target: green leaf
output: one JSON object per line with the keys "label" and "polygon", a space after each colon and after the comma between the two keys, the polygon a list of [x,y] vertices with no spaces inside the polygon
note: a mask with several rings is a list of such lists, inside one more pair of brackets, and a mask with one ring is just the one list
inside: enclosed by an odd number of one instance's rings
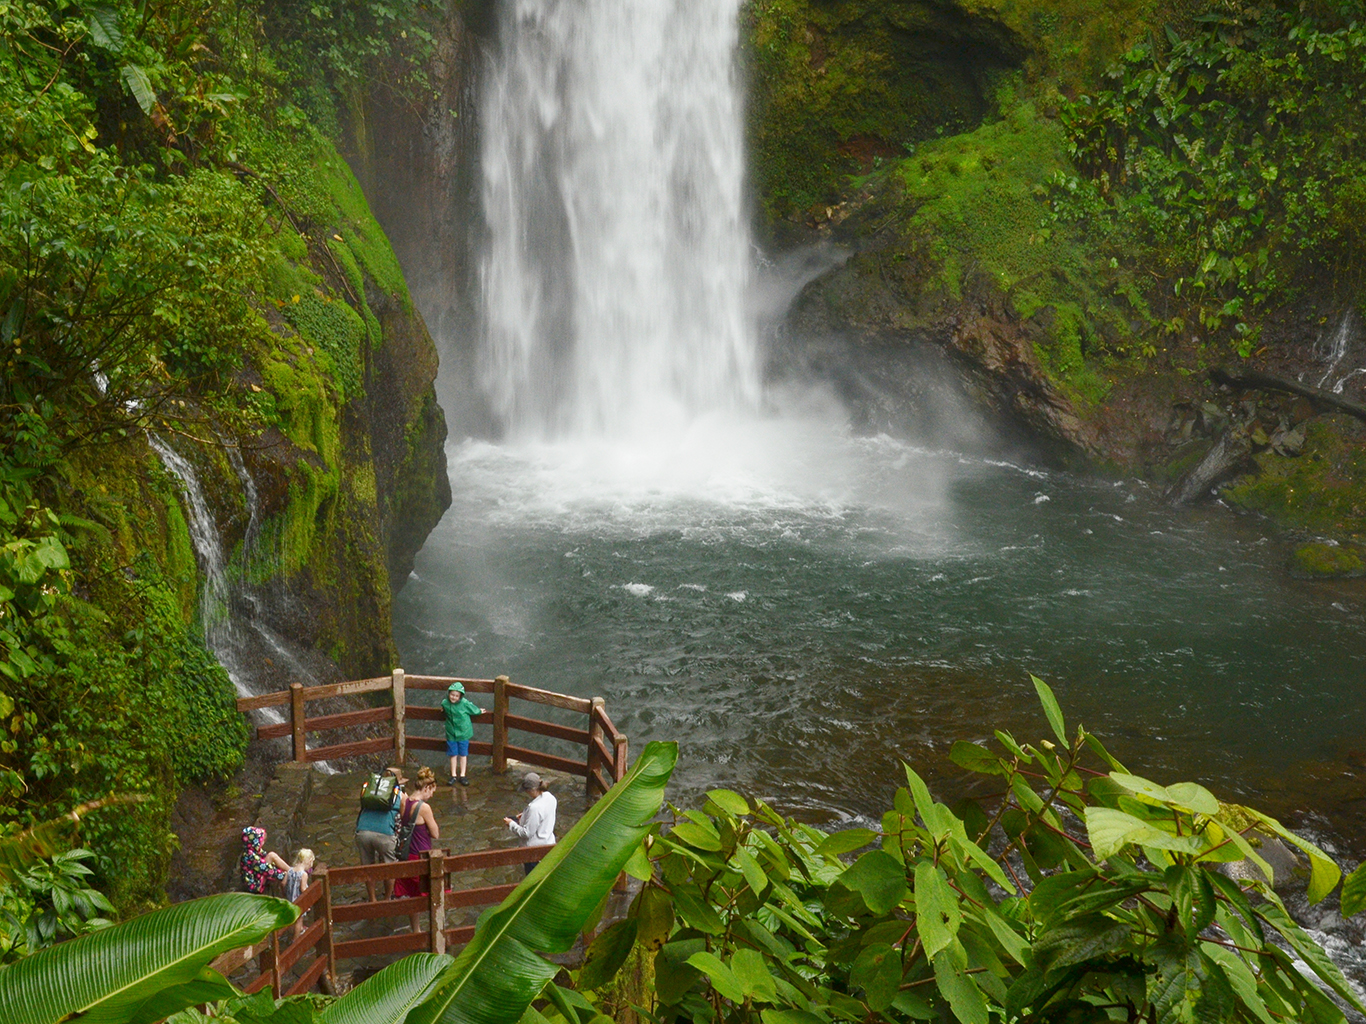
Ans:
{"label": "green leaf", "polygon": [[643,887],[632,903],[629,913],[637,922],[638,927],[636,940],[643,946],[650,949],[658,948],[668,937],[672,930],[674,918],[672,903],[667,893],[657,886],[648,885]]}
{"label": "green leaf", "polygon": [[1196,813],[1212,816],[1219,812],[1219,802],[1210,791],[1197,784],[1188,782],[1180,782],[1167,787],[1170,800],[1175,805]]}
{"label": "green leaf", "polygon": [[950,757],[954,763],[967,770],[979,773],[1001,775],[1005,774],[1007,769],[1002,764],[1000,758],[985,747],[979,744],[961,740],[956,742],[951,746]]}
{"label": "green leaf", "polygon": [[705,941],[701,939],[684,939],[666,943],[655,957],[655,983],[660,1000],[667,1005],[679,1003],[701,978],[701,973],[687,963],[689,957],[705,949]]}
{"label": "green leaf", "polygon": [[611,925],[596,937],[589,946],[586,952],[578,983],[581,989],[596,989],[611,981],[625,962],[635,944],[638,932],[638,920],[629,918]]}
{"label": "green leaf", "polygon": [[1366,1007],[1337,966],[1317,943],[1297,924],[1293,921],[1273,893],[1269,893],[1268,898],[1272,901],[1253,908],[1255,914],[1278,931],[1294,951],[1330,989],[1359,1012],[1366,1014]]}
{"label": "green leaf", "polygon": [[854,828],[832,833],[818,845],[814,852],[818,855],[831,856],[838,856],[849,853],[867,846],[878,838],[879,833],[865,828]]}
{"label": "green leaf", "polygon": [[1063,715],[1051,688],[1039,678],[1031,674],[1031,678],[1051,728],[1061,745],[1065,747],[1070,745],[1065,731]]}
{"label": "green leaf", "polygon": [[881,1013],[891,1006],[897,995],[903,971],[900,954],[891,945],[884,943],[875,943],[864,948],[855,960],[850,971],[849,980],[850,985],[864,990],[868,1007],[875,1012]]}
{"label": "green leaf", "polygon": [[708,852],[719,852],[722,848],[721,840],[714,830],[709,829],[692,822],[682,822],[675,825],[667,834],[670,839],[683,842],[695,848]]}
{"label": "green leaf", "polygon": [[710,981],[713,987],[725,998],[736,1004],[744,1002],[744,989],[731,970],[711,953],[703,951],[696,953],[689,957],[686,963],[703,973]]}
{"label": "green leaf", "polygon": [[[101,1024],[138,1020],[141,1008],[165,991],[199,982],[204,968],[219,954],[252,944],[295,920],[299,910],[282,899],[233,892],[181,903],[40,951],[0,971],[0,1020],[40,1024],[54,1024],[80,1012],[84,1023]],[[163,1017],[195,1002],[192,996],[172,1009],[165,1000],[156,1004]]]}
{"label": "green leaf", "polygon": [[989,1011],[985,996],[970,975],[966,974],[966,953],[956,940],[950,947],[940,952],[933,960],[935,980],[940,993],[946,998],[957,1020],[963,1024],[989,1024]]}
{"label": "green leaf", "polygon": [[1265,1001],[1257,990],[1257,980],[1250,967],[1237,953],[1213,942],[1203,942],[1199,945],[1208,958],[1221,969],[1235,994],[1247,1009],[1265,1024],[1277,1024],[1266,1008]]}
{"label": "green leaf", "polygon": [[734,857],[747,884],[756,895],[762,894],[768,885],[768,879],[757,859],[747,850],[743,848],[738,848]]}
{"label": "green leaf", "polygon": [[1131,930],[1128,924],[1100,914],[1090,914],[1082,917],[1067,919],[1057,926],[1048,930],[1034,942],[1033,949],[1038,960],[1045,964],[1050,975],[1064,968],[1085,963],[1097,957],[1122,947],[1127,941]]}
{"label": "green leaf", "polygon": [[1198,855],[1207,845],[1195,836],[1174,836],[1128,813],[1110,808],[1092,806],[1085,809],[1084,816],[1094,858],[1100,862],[1113,856],[1128,844]]}
{"label": "green leaf", "polygon": [[109,7],[100,6],[88,9],[88,25],[91,41],[97,46],[112,52],[117,52],[122,49],[123,39],[119,26],[118,13]]}
{"label": "green leaf", "polygon": [[654,869],[643,843],[636,847],[624,867],[625,873],[640,881],[648,881],[653,877]]}
{"label": "green leaf", "polygon": [[932,959],[955,940],[962,918],[956,894],[951,890],[941,869],[930,861],[922,861],[915,866],[914,880],[918,930],[927,958]]}
{"label": "green leaf", "polygon": [[870,913],[880,916],[889,912],[896,907],[907,894],[907,888],[903,865],[883,850],[873,850],[863,855],[837,877],[836,884],[858,895]]}
{"label": "green leaf", "polygon": [[707,790],[707,798],[724,811],[732,815],[739,816],[747,815],[751,812],[747,802],[741,795],[726,789]]}
{"label": "green leaf", "polygon": [[732,973],[743,989],[745,996],[757,1002],[774,1002],[777,998],[777,990],[774,980],[765,963],[763,955],[756,950],[741,947],[733,955],[730,966]]}
{"label": "green leaf", "polygon": [[450,964],[450,958],[439,954],[418,953],[407,956],[373,975],[325,1008],[319,1016],[323,1024],[403,1024],[409,1012],[432,992],[440,975]]}
{"label": "green leaf", "polygon": [[675,889],[672,893],[674,912],[690,927],[711,935],[721,935],[725,930],[725,926],[715,909],[698,894],[682,889]]}
{"label": "green leaf", "polygon": [[761,1013],[762,1024],[829,1024],[825,1019],[807,1011],[791,1009],[782,1009],[764,1008]]}
{"label": "green leaf", "polygon": [[1287,829],[1277,820],[1251,808],[1242,808],[1281,838],[1303,851],[1310,861],[1311,873],[1306,896],[1311,904],[1317,904],[1333,892],[1342,876],[1340,868],[1327,854],[1314,844]]}
{"label": "green leaf", "polygon": [[1215,910],[1215,899],[1208,872],[1197,866],[1176,865],[1166,870],[1165,877],[1170,893],[1176,904],[1179,918],[1189,937],[1193,939],[1209,925],[1213,919]]}
{"label": "green leaf", "polygon": [[1341,913],[1343,917],[1350,917],[1366,909],[1366,861],[1348,875],[1343,882],[1341,897]]}
{"label": "green leaf", "polygon": [[156,95],[144,70],[136,64],[126,64],[120,70],[122,79],[143,112],[150,115],[157,103]]}
{"label": "green leaf", "polygon": [[612,885],[661,806],[664,789],[678,758],[676,743],[651,742],[626,775],[591,808],[499,907],[480,915],[473,938],[445,972],[433,996],[410,1013],[407,1024],[514,1024],[559,968],[538,954],[566,952]]}

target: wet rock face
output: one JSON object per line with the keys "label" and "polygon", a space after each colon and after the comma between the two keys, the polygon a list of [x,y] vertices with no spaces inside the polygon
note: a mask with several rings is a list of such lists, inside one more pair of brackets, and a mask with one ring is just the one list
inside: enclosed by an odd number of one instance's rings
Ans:
{"label": "wet rock face", "polygon": [[[914,261],[894,250],[861,253],[807,286],[792,307],[778,343],[771,348],[772,373],[832,383],[853,410],[856,426],[929,436],[941,442],[962,444],[965,439],[962,416],[972,421],[972,435],[979,443],[987,435],[1026,445],[1057,462],[1107,458],[1102,441],[1042,369],[1035,349],[1048,329],[1048,308],[1029,320],[1020,318],[988,280],[971,280],[961,300],[928,288]],[[952,406],[958,418],[941,415]]]}
{"label": "wet rock face", "polygon": [[[422,88],[404,86],[406,69],[392,67],[393,80],[353,95],[344,114],[343,152],[400,261],[413,301],[440,349],[445,381],[468,380],[473,375],[473,310],[471,298],[478,225],[478,111],[476,81],[480,65],[480,49],[494,33],[494,5],[487,0],[443,4],[433,26],[434,50],[424,70],[429,86]],[[478,432],[486,418],[475,396],[461,392],[461,401],[444,403],[459,433]],[[415,101],[395,102],[393,84],[409,89]]]}

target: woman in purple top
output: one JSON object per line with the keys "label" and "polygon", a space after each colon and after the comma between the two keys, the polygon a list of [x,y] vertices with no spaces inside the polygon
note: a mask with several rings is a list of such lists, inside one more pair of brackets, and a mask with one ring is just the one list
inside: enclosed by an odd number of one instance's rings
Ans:
{"label": "woman in purple top", "polygon": [[[422,766],[417,774],[415,788],[411,795],[405,796],[400,813],[400,821],[410,821],[416,814],[417,822],[414,828],[407,860],[412,861],[421,859],[423,853],[432,849],[432,840],[439,837],[439,828],[429,802],[437,787],[437,781],[430,767]],[[403,878],[395,881],[393,893],[394,898],[418,896],[430,891],[430,882],[427,877],[417,878]],[[419,915],[413,914],[411,919],[413,932],[420,930]]]}

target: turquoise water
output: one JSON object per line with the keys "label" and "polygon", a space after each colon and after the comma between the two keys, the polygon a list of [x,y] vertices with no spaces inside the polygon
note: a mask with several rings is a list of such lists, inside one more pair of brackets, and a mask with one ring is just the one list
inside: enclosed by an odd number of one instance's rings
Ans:
{"label": "turquoise water", "polygon": [[585,696],[601,695],[634,746],[657,737],[679,740],[678,798],[718,784],[761,796],[815,821],[879,814],[901,778],[899,757],[953,786],[946,750],[955,738],[982,738],[999,725],[1030,739],[1046,735],[1028,673],[1053,684],[1068,716],[1106,737],[1131,769],[1163,780],[1200,779],[1227,798],[1259,800],[1273,810],[1313,809],[1328,832],[1346,831],[1328,794],[1296,779],[1308,771],[1333,771],[1359,745],[1366,672],[1365,593],[1359,585],[1298,582],[1285,572],[1286,551],[1257,521],[1217,508],[1173,512],[1140,484],[1103,482],[877,439],[853,439],[818,422],[705,423],[680,440],[522,447],[466,442],[448,449],[455,503],[429,539],[395,605],[396,634],[408,672],[493,676]]}

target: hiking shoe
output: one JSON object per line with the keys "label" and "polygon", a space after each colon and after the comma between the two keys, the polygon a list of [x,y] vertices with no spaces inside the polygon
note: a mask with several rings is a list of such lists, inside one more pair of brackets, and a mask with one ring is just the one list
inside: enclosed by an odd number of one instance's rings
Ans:
{"label": "hiking shoe", "polygon": [[469,776],[462,776],[459,780],[460,784],[467,787],[470,783]]}

